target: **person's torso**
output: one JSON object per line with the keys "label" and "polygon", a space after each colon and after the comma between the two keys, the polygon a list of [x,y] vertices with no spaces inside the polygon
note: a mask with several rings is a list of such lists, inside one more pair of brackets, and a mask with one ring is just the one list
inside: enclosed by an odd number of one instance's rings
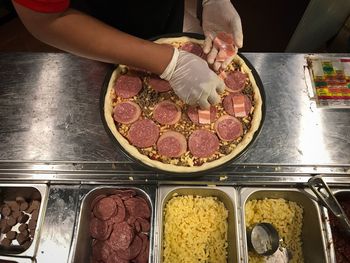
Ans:
{"label": "person's torso", "polygon": [[71,6],[92,16],[122,31],[143,38],[148,38],[163,34],[182,32],[184,9],[184,0],[126,0],[122,1],[110,0],[71,0]]}

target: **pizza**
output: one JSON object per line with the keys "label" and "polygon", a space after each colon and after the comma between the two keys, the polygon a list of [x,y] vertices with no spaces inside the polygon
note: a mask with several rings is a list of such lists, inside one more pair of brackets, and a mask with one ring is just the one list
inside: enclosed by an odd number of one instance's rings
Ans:
{"label": "pizza", "polygon": [[[220,95],[222,99],[218,105],[211,106],[210,110],[202,110],[198,107],[187,105],[175,94],[168,82],[150,73],[123,65],[119,65],[112,74],[104,98],[104,116],[107,127],[121,147],[131,156],[145,165],[167,172],[184,173],[192,173],[212,169],[230,161],[246,148],[259,128],[262,118],[262,96],[251,71],[242,58],[237,55],[224,71],[217,74],[225,81],[226,91]],[[205,55],[202,49],[203,40],[184,37],[177,38],[164,38],[156,40],[157,43],[169,44],[197,55],[205,59]]]}

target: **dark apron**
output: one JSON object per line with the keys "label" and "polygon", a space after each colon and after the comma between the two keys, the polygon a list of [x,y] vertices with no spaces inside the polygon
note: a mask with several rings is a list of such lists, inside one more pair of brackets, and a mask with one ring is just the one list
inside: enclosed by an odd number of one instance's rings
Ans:
{"label": "dark apron", "polygon": [[75,8],[92,16],[122,31],[138,37],[146,39],[163,34],[182,32],[184,12],[184,0],[124,0],[120,1],[116,0],[71,0],[71,7]]}

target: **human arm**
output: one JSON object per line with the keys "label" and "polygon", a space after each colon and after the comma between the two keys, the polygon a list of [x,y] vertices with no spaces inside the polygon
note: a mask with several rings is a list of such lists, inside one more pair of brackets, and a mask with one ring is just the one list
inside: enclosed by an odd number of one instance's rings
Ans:
{"label": "human arm", "polygon": [[192,104],[198,104],[203,108],[208,108],[210,103],[214,104],[218,102],[218,96],[216,91],[221,91],[224,83],[205,65],[195,55],[175,49],[168,45],[163,45],[140,39],[122,32],[99,21],[94,18],[73,9],[68,9],[60,12],[52,13],[46,13],[36,12],[12,1],[21,19],[29,31],[40,40],[48,44],[77,55],[105,62],[119,64],[119,63],[141,68],[154,73],[169,81],[176,94],[187,103]]}
{"label": "human arm", "polygon": [[92,17],[73,9],[68,9],[62,12],[54,13],[45,13],[37,12],[20,5],[13,1],[13,3],[19,16],[31,34],[43,42],[68,52],[84,57],[110,63],[120,63],[130,65],[148,70],[157,74],[161,74],[169,63],[173,53],[173,49],[169,46],[156,44],[152,42],[140,39],[127,34],[107,25]]}
{"label": "human arm", "polygon": [[[230,0],[203,0],[203,29],[205,37],[204,51],[208,56],[208,64],[214,64],[214,69],[218,71],[220,67],[224,69],[229,64],[233,57],[237,52],[237,50],[243,46],[243,36],[241,20],[239,15],[236,10],[232,5]],[[223,32],[227,33],[232,34],[234,47],[234,52],[227,58],[223,61],[217,61],[217,56],[220,51],[220,47],[214,45],[213,43],[216,37],[219,32]]]}

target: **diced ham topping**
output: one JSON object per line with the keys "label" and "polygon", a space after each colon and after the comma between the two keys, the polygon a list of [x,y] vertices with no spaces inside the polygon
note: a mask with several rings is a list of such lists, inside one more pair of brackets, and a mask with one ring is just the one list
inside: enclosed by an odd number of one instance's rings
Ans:
{"label": "diced ham topping", "polygon": [[198,112],[199,122],[201,124],[209,124],[211,123],[210,116],[210,110],[200,110],[199,108]]}
{"label": "diced ham topping", "polygon": [[231,93],[224,98],[223,102],[223,106],[226,112],[231,115],[237,117],[244,117],[248,116],[251,110],[252,106],[250,99],[246,95],[242,94],[238,93],[240,94]]}
{"label": "diced ham topping", "polygon": [[245,97],[242,95],[236,95],[238,96],[233,96],[232,99],[233,103],[234,111],[236,117],[245,117],[247,115],[245,107]]}
{"label": "diced ham topping", "polygon": [[[187,111],[187,114],[191,121],[196,124],[209,124],[215,121],[216,118],[217,110],[215,106],[211,106],[209,111],[205,110],[201,110],[197,107],[193,106],[190,106]],[[202,122],[200,121],[199,112],[200,111],[202,111],[201,115],[202,121]],[[208,113],[206,112],[209,112],[209,117],[210,115],[209,121],[211,122],[206,122],[208,121],[207,117]]]}
{"label": "diced ham topping", "polygon": [[233,36],[233,34],[232,33],[220,32],[219,32],[216,37],[217,41],[219,41],[221,45],[234,45]]}
{"label": "diced ham topping", "polygon": [[215,38],[214,41],[214,47],[218,49],[220,51],[219,52],[216,58],[216,61],[221,62],[225,61],[228,58],[233,56],[236,52],[233,41],[233,35],[228,33],[223,32],[219,32]]}

